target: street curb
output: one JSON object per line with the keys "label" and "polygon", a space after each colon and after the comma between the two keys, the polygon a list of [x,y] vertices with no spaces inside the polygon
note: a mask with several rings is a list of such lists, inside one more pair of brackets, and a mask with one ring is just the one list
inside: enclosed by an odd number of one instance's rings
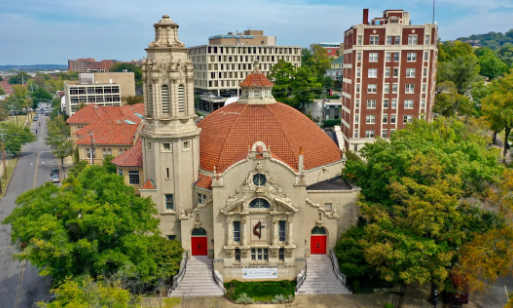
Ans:
{"label": "street curb", "polygon": [[[2,200],[5,196],[6,195],[10,185],[12,177],[12,174],[10,179],[9,177],[9,180],[5,188],[5,191],[2,197],[0,197],[0,200]],[[15,170],[15,169],[17,166],[18,160],[17,158],[15,165],[13,169],[13,175]]]}

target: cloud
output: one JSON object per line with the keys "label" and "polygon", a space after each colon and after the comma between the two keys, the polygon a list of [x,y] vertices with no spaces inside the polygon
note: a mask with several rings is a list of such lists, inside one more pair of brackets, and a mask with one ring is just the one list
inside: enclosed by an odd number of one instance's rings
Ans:
{"label": "cloud", "polygon": [[[188,47],[208,44],[208,36],[250,28],[264,30],[264,34],[277,36],[277,44],[303,46],[323,41],[343,41],[343,31],[362,21],[362,8],[371,8],[371,18],[381,15],[382,11],[390,8],[402,8],[412,12],[412,20],[416,23],[431,22],[431,2],[423,0],[395,0],[393,7],[386,1],[370,0],[362,1],[348,0],[344,1],[336,0],[220,0],[216,1],[194,0],[183,1],[175,0],[92,0],[84,1],[54,0],[19,0],[14,1],[3,1],[0,8],[0,27],[5,30],[0,33],[0,64],[66,63],[67,59],[82,57],[94,57],[98,59],[111,59],[128,60],[142,57],[145,53],[144,49],[153,38],[153,24],[159,20],[163,14],[168,14],[180,27],[180,38]],[[485,5],[482,0],[438,0],[439,13],[437,13],[442,39],[449,39],[474,33],[482,33],[485,28],[497,31],[507,31],[503,28],[506,23],[505,13],[496,13],[490,20],[488,12],[502,8],[513,8],[513,3],[501,0],[488,0]],[[483,28],[476,22],[471,22],[477,19],[487,27]]]}

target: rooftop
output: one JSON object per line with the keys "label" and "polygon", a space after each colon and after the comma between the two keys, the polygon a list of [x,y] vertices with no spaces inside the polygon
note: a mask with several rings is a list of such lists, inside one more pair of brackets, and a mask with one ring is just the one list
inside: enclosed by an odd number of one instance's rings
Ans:
{"label": "rooftop", "polygon": [[123,167],[143,167],[142,148],[142,139],[139,137],[135,144],[135,145],[112,160],[112,163],[118,166]]}
{"label": "rooftop", "polygon": [[351,190],[354,188],[346,182],[341,176],[330,179],[320,182],[317,183],[309,186],[307,186],[307,190],[313,191],[318,190],[336,190],[334,191],[341,190]]}

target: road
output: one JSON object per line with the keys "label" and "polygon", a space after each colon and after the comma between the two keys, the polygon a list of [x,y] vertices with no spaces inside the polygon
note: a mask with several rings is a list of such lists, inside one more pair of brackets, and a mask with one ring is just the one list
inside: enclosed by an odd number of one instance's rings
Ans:
{"label": "road", "polygon": [[[38,270],[28,263],[22,263],[12,260],[12,255],[18,251],[10,245],[10,226],[0,225],[0,308],[32,308],[36,302],[49,299],[50,295],[51,279],[47,277],[38,276]],[[50,148],[44,143],[46,132],[45,121],[47,117],[40,115],[39,121],[31,123],[31,129],[38,131],[38,140],[23,147],[6,194],[0,202],[0,222],[14,209],[16,198],[24,192],[42,184],[49,180],[51,169],[57,169],[58,163],[50,152]]]}

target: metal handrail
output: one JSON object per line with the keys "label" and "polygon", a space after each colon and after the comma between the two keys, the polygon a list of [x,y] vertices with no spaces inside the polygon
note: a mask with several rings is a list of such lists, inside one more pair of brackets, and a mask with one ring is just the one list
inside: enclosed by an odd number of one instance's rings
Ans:
{"label": "metal handrail", "polygon": [[212,274],[214,282],[223,290],[223,293],[226,293],[226,289],[224,287],[223,279],[219,272],[216,270],[214,270],[214,258],[212,261]]}
{"label": "metal handrail", "polygon": [[306,279],[307,275],[307,268],[306,253],[305,255],[305,269],[303,270],[301,270],[300,274],[297,276],[302,275],[298,280],[297,278],[296,290],[296,294]]}
{"label": "metal handrail", "polygon": [[171,288],[170,291],[175,290],[181,282],[185,276],[188,258],[188,251],[183,252],[183,256],[182,260],[180,264],[180,269],[178,273],[178,274],[173,277],[173,283]]}
{"label": "metal handrail", "polygon": [[347,283],[347,278],[344,274],[340,272],[338,264],[338,260],[332,248],[329,251],[330,259],[332,263],[333,270],[336,277],[351,293],[354,293]]}

